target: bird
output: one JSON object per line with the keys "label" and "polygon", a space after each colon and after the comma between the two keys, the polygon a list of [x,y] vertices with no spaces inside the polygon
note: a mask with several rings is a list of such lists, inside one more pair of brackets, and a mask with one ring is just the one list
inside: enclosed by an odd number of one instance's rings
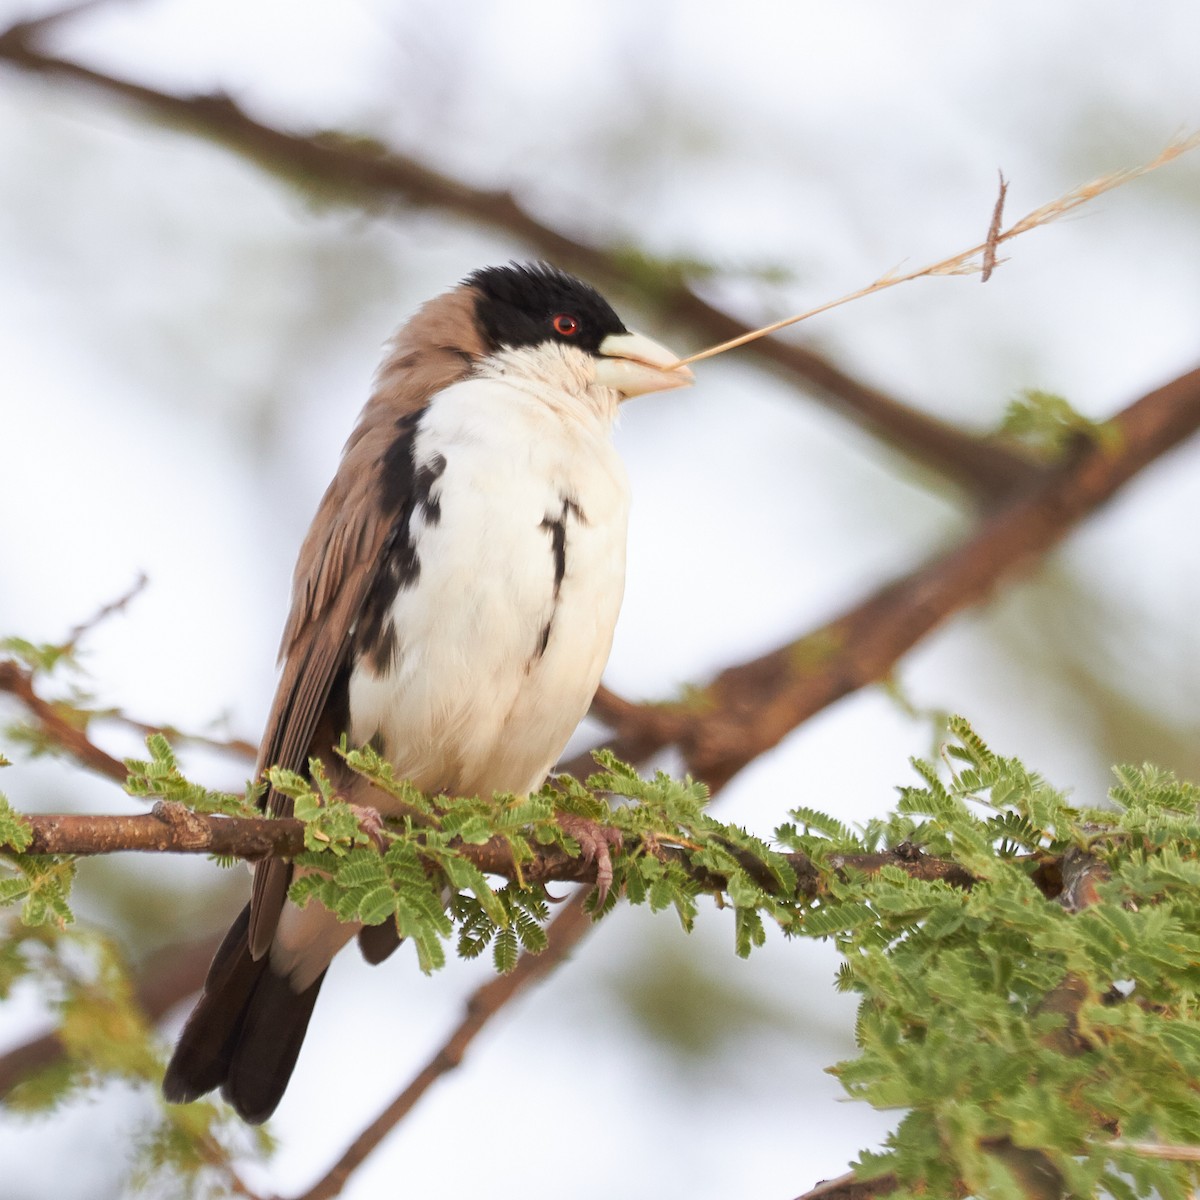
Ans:
{"label": "bird", "polygon": [[[624,587],[629,485],[611,436],[620,405],[627,397],[689,385],[694,376],[666,347],[628,328],[597,289],[549,263],[511,263],[479,269],[420,308],[396,333],[299,552],[279,655],[280,677],[261,743],[255,777],[274,766],[305,774],[314,756],[327,766],[339,793],[386,818],[389,798],[337,764],[338,743],[373,746],[395,771],[425,793],[477,797],[534,791],[544,783],[593,698],[609,654]],[[281,858],[256,863],[250,900],[225,935],[166,1069],[162,1091],[169,1102],[186,1103],[217,1089],[244,1121],[259,1124],[275,1111],[291,1078],[326,969],[355,935],[368,962],[382,962],[401,943],[394,922],[365,927],[342,922],[316,902],[300,908],[286,898],[294,867]],[[272,816],[290,816],[293,801],[268,786],[259,803]]]}

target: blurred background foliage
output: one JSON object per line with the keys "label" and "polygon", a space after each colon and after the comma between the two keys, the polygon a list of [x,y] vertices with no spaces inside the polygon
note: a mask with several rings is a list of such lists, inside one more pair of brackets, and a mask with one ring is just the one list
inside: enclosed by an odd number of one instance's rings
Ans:
{"label": "blurred background foliage", "polygon": [[[1160,0],[1152,15],[1114,0],[1000,3],[618,0],[596,4],[404,1],[147,0],[102,6],[55,30],[46,44],[92,65],[176,92],[224,90],[267,124],[368,136],[477,187],[511,191],[541,219],[586,242],[686,263],[701,294],[750,323],[774,318],[981,240],[1002,167],[1014,216],[1091,177],[1150,158],[1176,133],[1200,125],[1200,11],[1188,0]],[[391,332],[418,303],[481,264],[529,255],[527,246],[451,215],[405,206],[353,209],[283,183],[246,161],[99,95],[0,67],[0,633],[54,640],[146,571],[149,590],[87,641],[89,687],[142,719],[256,737],[267,707],[294,554]],[[437,1146],[460,1106],[479,1105],[478,1162],[504,1161],[503,1093],[517,1080],[538,1081],[547,1178],[572,1178],[571,1195],[789,1196],[832,1174],[889,1126],[885,1115],[843,1107],[823,1067],[850,1053],[854,1003],[832,992],[833,954],[778,940],[744,964],[719,913],[685,943],[669,919],[634,911],[606,920],[568,968],[522,1002],[354,1181],[349,1196],[389,1195],[398,1178],[421,1196],[458,1196],[481,1185],[482,1172],[444,1190],[405,1171],[414,1146]],[[797,803],[861,821],[887,810],[911,755],[929,753],[939,711],[963,711],[998,750],[1020,755],[1086,804],[1103,797],[1111,762],[1148,760],[1200,777],[1200,581],[1192,525],[1200,504],[1200,451],[1189,445],[1162,461],[1024,580],[929,638],[899,668],[896,696],[871,688],[821,714],[741,774],[721,797],[722,815],[764,835]],[[963,534],[968,516],[954,491],[737,352],[699,367],[696,388],[628,406],[618,437],[635,489],[627,600],[606,682],[630,698],[663,698],[808,629]],[[920,282],[842,309],[789,333],[867,382],[971,430],[993,429],[1022,388],[1046,388],[1097,420],[1197,363],[1200,340],[1200,159],[1193,155],[1018,243],[986,288],[971,277]],[[455,1015],[482,967],[460,964],[430,981],[402,954],[379,970],[339,962],[294,1085],[276,1121],[281,1147],[265,1177],[283,1193],[309,1180],[396,1089]],[[80,876],[86,911],[140,956],[199,927],[219,927],[242,901],[244,878],[201,862],[140,858],[87,863]],[[10,1196],[108,1197],[121,1173],[121,1145],[149,1098],[112,1088],[46,1125],[0,1122]],[[4,789],[19,807],[127,810],[117,791],[40,759],[5,771]],[[329,1105],[320,1083],[340,1053],[320,1032],[350,1018],[377,1033],[360,1092]],[[655,310],[652,288],[608,289],[627,320],[684,351],[703,343]],[[39,1029],[39,999],[21,993],[0,1015],[5,1045]],[[194,751],[187,768],[216,786],[238,787],[246,764]],[[525,1195],[518,1173],[486,1171],[489,1195]],[[580,1138],[602,1136],[601,1163],[578,1172]],[[137,738],[116,727],[102,731],[113,753],[138,753]],[[28,2],[2,0],[0,25],[36,11]],[[617,1102],[633,1078],[641,1104]]]}

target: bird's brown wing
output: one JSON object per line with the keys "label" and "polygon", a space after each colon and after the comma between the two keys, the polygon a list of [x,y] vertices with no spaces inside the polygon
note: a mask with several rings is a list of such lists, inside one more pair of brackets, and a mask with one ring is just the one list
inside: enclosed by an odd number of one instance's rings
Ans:
{"label": "bird's brown wing", "polygon": [[[305,774],[311,755],[328,760],[330,747],[346,729],[324,729],[331,694],[340,671],[347,666],[355,622],[376,573],[381,551],[394,515],[384,512],[378,498],[381,469],[378,460],[364,462],[357,450],[370,451],[375,438],[366,436],[350,449],[324,497],[301,550],[294,581],[293,600],[281,650],[283,667],[260,750],[259,773],[274,765]],[[291,877],[291,865],[282,859],[264,859],[255,866],[249,934],[252,953],[257,959],[269,948]],[[273,816],[291,816],[292,799],[269,787],[261,804]]]}
{"label": "bird's brown wing", "polygon": [[[304,774],[311,756],[326,757],[343,732],[328,705],[340,672],[349,665],[354,630],[380,566],[384,544],[409,501],[393,470],[398,440],[414,433],[414,415],[426,407],[432,395],[467,375],[473,356],[483,352],[473,324],[473,295],[460,289],[427,305],[401,332],[380,375],[378,387],[346,447],[339,469],[323,498],[300,552],[293,583],[292,604],[281,644],[282,672],[261,744],[257,775],[273,765]],[[256,960],[269,949],[291,878],[291,864],[281,859],[264,859],[255,866],[249,933],[250,950]],[[293,801],[270,787],[260,803],[272,816],[289,816]]]}

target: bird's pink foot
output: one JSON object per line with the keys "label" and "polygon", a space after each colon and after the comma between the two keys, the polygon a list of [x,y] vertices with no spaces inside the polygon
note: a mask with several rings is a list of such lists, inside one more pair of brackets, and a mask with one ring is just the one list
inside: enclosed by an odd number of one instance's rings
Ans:
{"label": "bird's pink foot", "polygon": [[611,851],[620,849],[623,841],[621,832],[614,828],[602,825],[584,816],[568,813],[559,813],[558,818],[560,829],[579,844],[583,863],[596,865],[596,884],[598,905],[603,905],[612,884],[614,876]]}
{"label": "bird's pink foot", "polygon": [[350,803],[350,807],[358,820],[361,831],[365,834],[381,853],[385,852],[389,844],[386,836],[386,825],[379,811],[373,807]]}

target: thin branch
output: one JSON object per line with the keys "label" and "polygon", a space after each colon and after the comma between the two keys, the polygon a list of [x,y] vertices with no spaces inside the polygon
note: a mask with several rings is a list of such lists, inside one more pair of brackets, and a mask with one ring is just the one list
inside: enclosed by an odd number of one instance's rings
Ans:
{"label": "thin branch", "polygon": [[[258,747],[247,739],[234,738],[222,739],[140,721],[119,710],[88,710],[46,699],[37,692],[35,672],[14,659],[0,659],[0,693],[8,693],[21,703],[34,719],[40,734],[85,767],[123,786],[129,773],[123,762],[111,755],[89,737],[86,727],[97,721],[109,721],[122,725],[143,735],[164,734],[173,744],[184,743],[204,747],[255,761]],[[94,620],[71,631],[72,641],[94,624]],[[116,611],[111,605],[105,611]]]}
{"label": "thin branch", "polygon": [[372,1123],[363,1130],[334,1166],[311,1187],[294,1200],[326,1200],[339,1194],[353,1172],[417,1103],[435,1082],[460,1065],[470,1044],[486,1025],[514,997],[551,973],[591,929],[592,921],[582,906],[587,893],[581,891],[569,899],[547,928],[548,946],[538,955],[523,953],[515,969],[507,975],[494,978],[476,990],[468,1000],[465,1013],[459,1024],[413,1079]]}
{"label": "thin branch", "polygon": [[[704,341],[725,341],[748,332],[748,326],[712,306],[686,284],[678,271],[629,251],[607,249],[582,242],[538,220],[508,192],[473,188],[367,139],[335,135],[300,136],[286,133],[256,121],[225,95],[182,96],[159,91],[37,50],[29,28],[18,24],[0,35],[0,59],[28,72],[85,84],[131,103],[174,128],[215,141],[307,194],[360,208],[383,201],[435,208],[500,230],[556,262],[639,296],[655,306],[665,319],[689,326]],[[795,381],[893,447],[956,483],[968,494],[988,503],[1029,479],[1037,468],[1018,452],[988,437],[977,437],[927,415],[858,380],[820,356],[797,345],[766,339],[752,349],[757,358],[789,374]]]}
{"label": "thin branch", "polygon": [[65,716],[58,705],[41,697],[34,688],[34,673],[14,660],[0,660],[0,692],[9,693],[22,703],[37,722],[41,732],[84,766],[94,772],[123,785],[129,773],[124,764],[91,741],[84,730]]}
{"label": "thin branch", "polygon": [[1108,423],[1104,440],[1082,443],[1068,459],[1045,472],[1037,484],[1008,501],[959,546],[880,590],[831,623],[749,662],[725,669],[686,706],[632,703],[601,691],[593,709],[625,742],[635,744],[643,756],[674,744],[682,750],[689,770],[713,787],[726,781],[815,713],[866,684],[886,678],[902,655],[953,614],[988,597],[1000,583],[1038,561],[1139,472],[1200,429],[1200,372],[1198,368],[1140,398]]}
{"label": "thin branch", "polygon": [[[82,765],[115,782],[124,784],[128,772],[123,764],[89,738],[86,727],[95,721],[111,721],[143,735],[162,734],[174,743],[184,742],[255,760],[258,748],[246,739],[212,737],[139,721],[119,709],[95,710],[45,699],[36,691],[37,672],[14,659],[2,659],[0,663],[0,693],[6,692],[22,703],[35,720],[42,735],[73,757]],[[133,584],[121,596],[101,606],[94,614],[71,629],[65,641],[55,648],[62,657],[69,658],[77,651],[82,640],[108,619],[123,612],[148,585],[148,577],[140,572]],[[95,7],[91,2],[67,11],[72,16],[77,9]],[[52,20],[47,17],[38,19],[39,26]]]}
{"label": "thin branch", "polygon": [[245,759],[252,763],[257,760],[258,746],[248,739],[236,737],[222,738],[187,731],[171,725],[160,725],[139,720],[117,709],[97,711],[93,715],[93,720],[114,722],[139,733],[144,737],[157,734],[164,736],[175,746],[181,743],[213,750]]}
{"label": "thin branch", "polygon": [[831,1180],[823,1181],[795,1200],[871,1200],[875,1197],[886,1196],[897,1189],[898,1181],[894,1175],[889,1174],[868,1180],[861,1180],[851,1172]]}
{"label": "thin branch", "polygon": [[104,604],[89,618],[74,627],[61,647],[62,652],[66,655],[72,654],[78,647],[81,640],[110,618],[124,612],[131,603],[147,587],[149,580],[145,572],[139,572],[134,582],[125,593],[114,600]]}

